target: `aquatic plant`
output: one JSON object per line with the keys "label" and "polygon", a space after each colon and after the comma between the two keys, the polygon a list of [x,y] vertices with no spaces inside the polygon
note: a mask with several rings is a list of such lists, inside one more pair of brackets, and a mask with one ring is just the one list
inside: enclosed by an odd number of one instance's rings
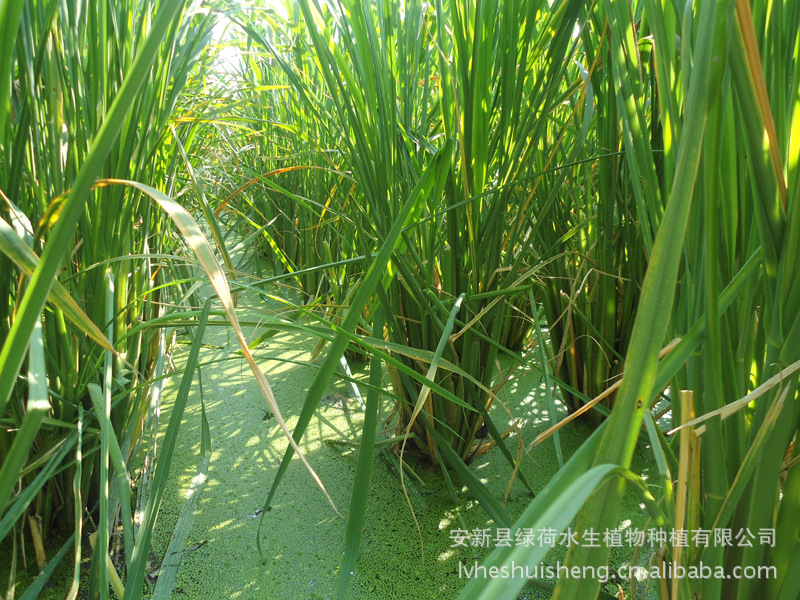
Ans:
{"label": "aquatic plant", "polygon": [[[617,528],[621,495],[628,486],[638,492],[656,527],[668,530],[774,532],[774,544],[683,545],[670,537],[652,550],[655,566],[775,568],[771,579],[662,577],[655,593],[663,597],[795,599],[800,591],[798,428],[800,178],[798,41],[800,13],[793,3],[720,2],[455,0],[411,1],[301,0],[270,8],[226,4],[235,56],[215,79],[207,49],[219,7],[171,1],[99,3],[5,0],[0,6],[0,422],[0,539],[12,541],[12,589],[19,536],[32,540],[43,569],[23,597],[35,597],[62,556],[74,550],[70,598],[78,597],[85,532],[93,529],[89,596],[138,598],[143,591],[149,545],[206,325],[230,324],[275,420],[291,441],[266,498],[261,520],[281,517],[268,509],[328,386],[354,356],[369,357],[369,381],[336,598],[346,598],[358,559],[373,463],[379,448],[392,444],[404,489],[412,455],[438,468],[453,498],[461,481],[499,527],[591,531]],[[557,423],[550,429],[563,466],[544,489],[535,491],[517,471],[527,447],[516,422],[489,414],[518,364],[541,371],[551,417],[560,399],[575,416],[587,413],[596,430],[570,458],[561,456]],[[292,433],[249,349],[287,326],[318,336],[321,360]],[[192,347],[158,458],[149,454],[171,330],[192,332]],[[509,462],[513,479],[537,494],[516,524],[468,464],[491,447]],[[228,231],[269,259],[273,273],[254,284],[236,271],[224,239]],[[245,340],[235,294],[256,289],[264,300],[266,334]],[[470,580],[461,598],[516,598],[524,579]],[[546,546],[497,547],[484,567],[541,562]],[[555,598],[591,598],[609,594],[595,579],[561,578]],[[569,551],[568,566],[608,566],[609,547],[575,546]],[[651,451],[658,475],[646,481],[629,470],[637,443]],[[178,566],[164,564],[154,595],[169,596]],[[381,396],[394,402],[390,434],[379,438]],[[43,542],[52,532],[69,535],[49,563]],[[204,422],[198,475],[209,466],[209,427]],[[188,501],[174,544],[183,545],[194,508]],[[202,279],[211,281],[222,311],[200,293]]]}
{"label": "aquatic plant", "polygon": [[[14,590],[18,539],[28,530],[42,571],[22,597],[35,597],[60,561],[73,547],[74,573],[69,598],[77,597],[81,574],[83,533],[94,530],[95,548],[88,583],[91,597],[109,597],[109,582],[122,594],[117,568],[127,571],[128,582],[136,578],[131,566],[136,554],[146,556],[144,531],[134,519],[133,467],[147,451],[162,379],[167,343],[165,330],[152,325],[165,315],[165,302],[182,297],[181,285],[197,276],[170,256],[181,249],[165,214],[149,196],[132,186],[110,185],[109,178],[156,182],[162,192],[174,194],[181,188],[175,172],[184,164],[168,126],[184,111],[179,101],[182,88],[190,83],[192,69],[209,39],[213,17],[195,5],[187,9],[182,2],[26,2],[11,0],[2,4],[2,38],[0,122],[0,328],[0,415],[3,425],[0,435],[0,538],[13,554],[9,590]],[[46,555],[45,540],[65,539],[53,556]],[[179,135],[185,142],[193,126],[188,121]],[[161,462],[164,479],[169,466],[168,453]],[[109,550],[117,557],[117,566],[111,565]]]}

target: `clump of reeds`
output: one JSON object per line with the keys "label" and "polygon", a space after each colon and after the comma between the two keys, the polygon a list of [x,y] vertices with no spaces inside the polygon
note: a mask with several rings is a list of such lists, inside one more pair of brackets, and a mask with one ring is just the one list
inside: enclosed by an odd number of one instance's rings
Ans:
{"label": "clump of reeds", "polygon": [[[193,137],[191,116],[172,134],[169,127],[186,109],[179,100],[184,87],[202,88],[195,67],[209,40],[213,18],[208,11],[179,2],[93,2],[44,3],[10,0],[0,8],[0,33],[4,44],[0,64],[0,298],[0,460],[0,541],[12,555],[10,589],[15,587],[22,538],[33,543],[40,572],[23,596],[34,598],[66,554],[75,561],[67,598],[88,592],[91,597],[109,598],[109,583],[120,597],[139,598],[153,523],[134,522],[136,495],[131,479],[133,468],[149,450],[161,381],[165,373],[166,331],[157,325],[171,303],[182,304],[185,290],[198,275],[168,257],[183,250],[166,214],[154,200],[154,193],[178,194],[183,187],[185,163],[178,149]],[[170,454],[162,454],[154,486],[152,471],[138,484],[152,492],[149,510],[158,512],[158,492],[169,470]],[[90,532],[94,541],[89,574],[82,573],[83,543]],[[118,184],[123,179],[151,184],[146,188]],[[177,309],[174,322],[195,322]],[[192,380],[194,365],[189,362],[187,381]]]}
{"label": "clump of reeds", "polygon": [[[511,336],[509,315],[524,313],[530,320],[542,365],[573,412],[595,396],[610,399],[597,405],[596,431],[516,523],[520,527],[567,527],[586,501],[580,530],[614,528],[625,478],[641,493],[657,524],[674,528],[778,528],[775,547],[696,549],[685,553],[670,543],[659,549],[656,560],[691,564],[776,566],[778,577],[770,581],[670,580],[659,587],[663,597],[792,597],[796,596],[797,482],[797,333],[798,147],[796,142],[798,13],[787,5],[706,2],[689,6],[653,3],[385,2],[380,9],[354,2],[329,3],[306,0],[290,12],[291,47],[261,42],[280,66],[296,96],[291,103],[326,141],[313,151],[336,149],[335,169],[353,178],[345,189],[329,181],[322,195],[343,221],[352,219],[353,246],[329,237],[331,266],[352,255],[355,265],[337,273],[354,290],[340,301],[339,329],[295,435],[301,436],[328,377],[348,343],[357,343],[387,364],[398,403],[399,429],[420,454],[451,464],[464,479],[496,383],[495,359]],[[667,438],[650,410],[657,400],[665,401],[675,425],[705,413],[702,447],[688,431]],[[643,434],[652,449],[659,473],[656,482],[645,482],[628,471],[634,446]],[[462,597],[513,598],[521,587],[500,580],[469,583]],[[496,550],[488,564],[540,561],[546,548],[516,548]],[[556,597],[596,597],[600,585],[591,579],[563,579]],[[570,553],[571,565],[607,564],[608,548],[579,548]],[[508,518],[470,483],[499,525]],[[371,340],[351,335],[358,325],[371,330]],[[500,432],[488,422],[489,438],[499,442]],[[382,361],[372,361],[377,385]],[[368,485],[368,471],[356,486]]]}

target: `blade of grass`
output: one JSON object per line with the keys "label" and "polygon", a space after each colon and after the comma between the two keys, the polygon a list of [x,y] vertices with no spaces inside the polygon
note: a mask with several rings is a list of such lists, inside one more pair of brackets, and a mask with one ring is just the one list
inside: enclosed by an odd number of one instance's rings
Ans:
{"label": "blade of grass", "polygon": [[20,471],[29,457],[29,453],[37,435],[43,419],[50,409],[49,394],[47,387],[47,376],[45,370],[44,344],[42,336],[41,320],[36,320],[29,350],[28,391],[28,399],[26,407],[26,413],[9,451],[0,469],[0,514],[4,513],[7,504],[17,483]]}
{"label": "blade of grass", "polygon": [[205,405],[202,392],[202,380],[200,367],[198,364],[198,378],[200,382],[201,426],[201,442],[200,459],[195,476],[193,478],[167,550],[158,573],[158,578],[152,598],[156,600],[166,600],[171,597],[175,585],[179,567],[185,550],[187,540],[197,512],[197,503],[206,483],[208,470],[211,458],[211,447],[210,430],[206,414]]}
{"label": "blade of grass", "polygon": [[3,0],[0,4],[0,48],[0,85],[0,136],[5,136],[5,128],[10,115],[13,67],[13,49],[25,4],[24,0]]}
{"label": "blade of grass", "polygon": [[[106,350],[105,355],[104,375],[102,395],[98,393],[100,388],[91,383],[90,392],[96,415],[101,426],[99,463],[100,467],[100,491],[98,527],[92,556],[89,593],[91,599],[99,596],[100,600],[107,600],[109,596],[109,581],[106,560],[109,555],[109,542],[111,522],[110,514],[109,481],[110,446],[113,440],[116,445],[116,438],[111,421],[111,401],[113,373],[112,353]],[[105,276],[107,288],[105,317],[108,324],[107,335],[113,338],[114,332],[114,277],[111,271],[107,270]],[[125,548],[130,552],[133,548]]]}
{"label": "blade of grass", "polygon": [[205,303],[201,317],[196,329],[194,338],[173,407],[165,436],[159,452],[155,473],[136,540],[125,586],[124,600],[137,600],[141,599],[147,567],[147,558],[150,551],[150,544],[156,520],[167,484],[170,465],[176,444],[181,422],[192,385],[211,304],[210,298]]}
{"label": "blade of grass", "polygon": [[[450,341],[450,337],[455,323],[455,319],[461,307],[465,294],[461,293],[454,304],[435,351],[425,376],[430,380],[434,380],[441,358],[446,346]],[[430,391],[429,386],[423,385],[420,389],[417,400],[412,411],[408,424],[405,431],[405,435],[409,435],[414,421],[423,407]],[[401,463],[405,447],[405,442],[401,447],[400,457]]]}
{"label": "blade of grass", "polygon": [[[551,372],[541,327],[540,313],[535,303],[532,290],[529,290],[529,297],[531,304],[534,317],[534,323],[537,339],[537,344],[539,351],[539,360],[541,364],[545,386],[545,391],[549,407],[551,424],[556,425],[556,409],[553,386],[550,376]],[[560,435],[557,429],[553,433],[554,442],[559,468],[563,467],[563,456],[560,439]],[[532,444],[537,445],[540,441],[541,435]]]}
{"label": "blade of grass", "polygon": [[[620,467],[611,465],[597,465],[579,476],[559,494],[553,493],[555,489],[540,494],[541,502],[533,502],[513,525],[512,531],[528,528],[535,530],[551,528],[561,533],[571,522],[593,492],[610,478],[614,478],[626,471]],[[482,564],[481,568],[486,568],[487,572],[501,575],[482,579],[474,575],[459,595],[459,600],[514,600],[527,581],[526,577],[511,576],[516,568],[524,571],[526,566],[539,564],[545,557],[551,548],[541,545],[497,547]]]}
{"label": "blade of grass", "polygon": [[104,411],[105,401],[105,393],[97,384],[88,384],[88,390],[95,411],[95,415],[99,422],[101,431],[105,429],[109,432],[108,445],[109,460],[115,472],[116,492],[119,498],[124,544],[126,551],[126,563],[129,563],[134,548],[132,526],[133,521],[131,513],[131,482],[128,475],[128,471],[117,439],[113,432],[113,426],[109,415]]}
{"label": "blade of grass", "polygon": [[[380,392],[382,377],[382,360],[373,357],[370,363],[369,388],[367,395],[367,402],[361,439],[358,449],[358,456],[345,535],[345,553],[342,559],[334,593],[335,597],[339,600],[346,598],[347,592],[354,573],[362,538],[367,506],[372,468],[375,452],[375,444],[380,406]],[[383,308],[378,306],[373,315],[373,331],[382,331],[384,326]]]}
{"label": "blade of grass", "polygon": [[83,526],[83,500],[81,490],[82,467],[83,455],[82,449],[83,441],[83,425],[84,413],[83,408],[81,404],[78,408],[78,419],[76,424],[77,444],[75,459],[75,473],[73,479],[74,514],[75,526],[74,536],[75,540],[73,577],[70,588],[65,600],[75,600],[79,591],[81,571],[82,542]]}

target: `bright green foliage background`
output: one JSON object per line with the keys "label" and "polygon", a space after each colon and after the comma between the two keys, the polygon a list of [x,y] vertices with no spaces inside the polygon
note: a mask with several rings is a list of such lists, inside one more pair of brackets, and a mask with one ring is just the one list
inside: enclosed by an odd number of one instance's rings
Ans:
{"label": "bright green foliage background", "polygon": [[[665,598],[795,599],[800,593],[800,471],[798,465],[800,334],[800,72],[800,5],[794,2],[611,0],[460,0],[412,1],[301,0],[270,6],[172,1],[77,2],[2,0],[0,10],[0,538],[11,542],[14,564],[20,535],[65,537],[60,557],[73,548],[75,571],[69,598],[78,595],[83,535],[96,531],[88,589],[89,597],[140,597],[147,572],[146,559],[205,325],[231,326],[268,405],[291,440],[264,504],[263,520],[295,453],[325,491],[298,446],[330,382],[356,360],[369,360],[369,382],[341,568],[334,595],[344,599],[357,565],[372,467],[378,449],[393,443],[399,472],[413,458],[436,466],[452,496],[464,484],[498,526],[604,531],[618,525],[621,494],[631,485],[664,529],[777,530],[775,546],[659,547],[655,560],[687,566],[774,566],[775,579],[669,579],[656,592]],[[503,384],[520,365],[539,370],[547,386],[550,415],[561,400],[572,413],[604,394],[583,417],[597,430],[565,463],[556,429],[553,438],[562,468],[542,491],[517,478],[536,497],[516,523],[468,464],[492,447],[516,471],[524,455],[515,425],[507,430],[489,417]],[[236,311],[237,294],[245,289],[263,294],[263,322],[313,333],[323,358],[293,432],[286,427],[268,383],[249,352],[277,330],[248,341]],[[190,330],[194,341],[169,427],[153,456],[159,398],[172,331]],[[524,580],[473,580],[462,598],[516,598]],[[541,561],[542,547],[496,548],[486,566]],[[628,469],[638,442],[648,443],[660,476],[645,482]],[[591,598],[604,593],[596,580],[562,579],[554,598]],[[609,548],[575,547],[567,557],[571,565],[606,565]],[[225,241],[230,233],[251,251],[250,273],[236,273]],[[188,502],[173,547],[184,545],[195,507]],[[156,596],[169,596],[176,573],[163,570]],[[204,426],[199,476],[208,469],[210,440]],[[52,560],[23,597],[34,597],[49,576]],[[382,394],[396,407],[386,424],[379,419]],[[679,431],[668,432],[656,422],[665,409]]]}

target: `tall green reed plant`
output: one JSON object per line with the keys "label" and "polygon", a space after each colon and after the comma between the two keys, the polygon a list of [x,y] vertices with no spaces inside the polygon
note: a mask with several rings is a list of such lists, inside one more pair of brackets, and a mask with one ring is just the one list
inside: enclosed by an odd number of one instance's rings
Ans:
{"label": "tall green reed plant", "polygon": [[[416,450],[438,463],[435,440],[427,431],[433,426],[463,460],[471,460],[492,398],[490,387],[498,377],[494,359],[503,346],[495,340],[508,335],[509,317],[519,311],[509,301],[529,288],[535,269],[519,251],[527,231],[518,224],[531,217],[532,205],[518,202],[517,180],[533,150],[545,145],[549,136],[560,137],[551,115],[580,87],[577,71],[568,68],[577,43],[570,37],[579,14],[577,2],[550,13],[540,13],[537,4],[474,5],[453,3],[424,7],[417,3],[387,4],[382,12],[347,4],[300,3],[311,45],[319,62],[330,102],[313,105],[306,81],[288,58],[283,64],[308,112],[327,109],[328,128],[335,128],[357,184],[350,205],[359,253],[370,255],[396,219],[400,203],[443,138],[459,141],[442,198],[434,198],[413,216],[421,223],[406,230],[385,282],[385,297],[377,290],[376,300],[385,303],[388,338],[396,344],[433,351],[440,347],[442,359],[475,376],[475,382],[451,374],[429,372],[429,367],[408,359],[405,366],[434,379],[451,394],[446,401],[397,369],[390,369],[395,391],[403,400],[398,405],[398,428],[413,435]],[[488,422],[490,436],[497,442],[502,434]],[[423,407],[429,426],[416,419]],[[336,208],[345,213],[345,203]]]}
{"label": "tall green reed plant", "polygon": [[[521,201],[520,179],[532,155],[562,134],[561,108],[578,92],[578,72],[569,65],[578,45],[571,35],[580,17],[578,3],[566,3],[551,11],[539,13],[542,6],[535,3],[450,3],[436,5],[434,46],[437,50],[437,100],[440,120],[432,122],[448,137],[458,141],[457,151],[441,204],[430,208],[431,220],[419,230],[412,251],[398,259],[398,284],[390,290],[390,302],[398,308],[394,336],[410,346],[431,347],[440,340],[444,309],[463,293],[464,300],[455,335],[451,335],[443,356],[469,373],[475,373],[482,386],[460,378],[446,376],[442,382],[471,409],[445,402],[433,395],[425,400],[425,412],[446,439],[466,461],[474,455],[475,437],[485,422],[494,441],[500,437],[485,413],[493,399],[485,390],[498,378],[496,358],[504,349],[498,341],[506,339],[517,311],[511,300],[529,287],[541,263],[528,261],[521,249],[525,246],[532,206]],[[413,429],[421,440],[426,440],[423,451],[435,456],[434,445],[422,423],[415,423],[413,411],[401,406],[400,426],[404,430]],[[412,407],[423,399],[410,381],[401,376],[396,379],[396,388],[403,391]]]}
{"label": "tall green reed plant", "polygon": [[27,528],[41,562],[47,559],[43,539],[71,535],[24,596],[34,597],[70,545],[74,546],[75,569],[69,598],[79,592],[83,532],[92,526],[98,533],[89,580],[90,597],[108,597],[108,583],[119,583],[109,557],[110,531],[119,523],[124,533],[114,552],[128,568],[139,533],[131,516],[132,490],[128,472],[140,451],[146,424],[152,415],[149,379],[163,361],[164,337],[148,325],[162,315],[167,271],[159,258],[179,247],[165,215],[134,187],[94,185],[100,176],[154,181],[171,194],[178,192],[176,170],[183,164],[176,144],[170,143],[168,126],[195,63],[209,39],[212,18],[196,4],[187,9],[182,2],[100,4],[89,2],[7,2],[2,11],[19,12],[16,29],[4,18],[4,43],[14,50],[3,54],[1,78],[11,83],[10,105],[3,101],[0,135],[2,210],[2,268],[0,312],[0,417],[5,425],[0,435],[0,537],[17,547],[17,537]]}
{"label": "tall green reed plant", "polygon": [[[367,266],[334,327],[337,334],[310,389],[293,436],[299,441],[347,344],[357,341],[374,357],[370,369],[379,377],[382,360],[387,363],[397,397],[398,425],[409,447],[441,466],[449,482],[445,463],[452,467],[500,525],[510,523],[507,514],[466,465],[492,438],[513,465],[515,460],[487,413],[494,396],[492,386],[506,376],[497,372],[496,359],[509,332],[509,316],[518,312],[511,301],[529,290],[540,263],[529,263],[527,230],[534,208],[521,201],[520,181],[532,154],[560,137],[583,81],[570,61],[580,42],[571,34],[582,15],[579,2],[570,2],[549,13],[543,3],[439,3],[434,7],[415,3],[386,3],[377,11],[358,3],[301,2],[305,28],[289,23],[298,34],[293,47],[306,43],[320,66],[327,96],[322,105],[311,103],[310,79],[250,24],[246,30],[278,59],[307,111],[324,118],[357,184],[344,196],[354,227],[356,248]],[[363,503],[352,503],[348,523],[348,541],[336,595],[345,595],[357,551]],[[359,468],[353,497],[364,495],[369,484],[369,470]],[[293,451],[288,450],[264,505],[269,507]],[[358,338],[351,333],[359,323],[371,326],[371,339]],[[370,462],[374,448],[368,443],[360,448],[359,465]],[[345,203],[335,209],[344,215]]]}
{"label": "tall green reed plant", "polygon": [[[603,44],[596,49],[582,43],[581,52],[583,84],[568,116],[569,133],[532,155],[528,165],[531,183],[525,202],[533,205],[527,247],[530,262],[544,261],[537,296],[541,302],[553,358],[550,367],[559,384],[562,399],[570,412],[583,411],[586,404],[609,388],[621,374],[640,294],[640,288],[652,244],[652,235],[648,233],[658,222],[659,209],[652,214],[642,207],[661,204],[657,189],[647,198],[648,185],[631,175],[641,170],[629,160],[636,152],[628,141],[629,134],[618,126],[617,85],[611,67],[611,44]],[[613,396],[585,416],[597,427],[613,404]],[[646,100],[651,97],[647,80],[642,82],[640,95]],[[652,157],[657,149],[657,140],[647,140],[646,147]],[[641,122],[647,118],[641,105],[638,116]],[[651,137],[659,132],[650,130]]]}
{"label": "tall green reed plant", "polygon": [[[578,533],[617,528],[619,499],[626,486],[620,478],[598,485],[590,498],[569,496],[565,486],[602,465],[628,466],[636,443],[645,431],[659,468],[659,478],[650,485],[661,506],[653,511],[654,525],[669,530],[730,530],[736,539],[729,545],[697,543],[690,535],[688,548],[672,539],[653,550],[652,565],[670,566],[672,575],[650,583],[663,598],[794,598],[799,590],[797,539],[796,462],[798,351],[790,332],[796,329],[797,149],[796,138],[798,79],[796,75],[798,11],[781,4],[771,11],[734,0],[725,3],[703,2],[688,12],[655,2],[634,3],[632,10],[610,1],[596,7],[592,43],[608,35],[613,48],[613,70],[623,128],[631,133],[628,159],[656,172],[667,209],[653,224],[655,237],[625,363],[625,372],[611,417],[564,468],[515,526],[529,526],[547,516],[542,496],[571,517],[585,504],[578,519]],[[650,124],[663,140],[663,158],[633,150],[653,139],[638,125],[645,96],[641,95],[646,55],[658,88]],[[564,579],[556,586],[556,598],[596,597],[600,591],[597,580]],[[461,597],[513,598],[520,585],[471,582]],[[574,547],[568,555],[568,566],[608,565],[609,548]],[[655,399],[668,387],[673,423],[683,428],[664,436],[651,411]],[[533,552],[497,550],[486,565],[528,560]],[[702,564],[717,576],[693,579],[676,573]],[[682,339],[659,364],[658,352],[668,333]],[[736,568],[762,569],[773,569],[753,578],[731,576]],[[758,534],[774,531],[774,545],[763,543]]]}

